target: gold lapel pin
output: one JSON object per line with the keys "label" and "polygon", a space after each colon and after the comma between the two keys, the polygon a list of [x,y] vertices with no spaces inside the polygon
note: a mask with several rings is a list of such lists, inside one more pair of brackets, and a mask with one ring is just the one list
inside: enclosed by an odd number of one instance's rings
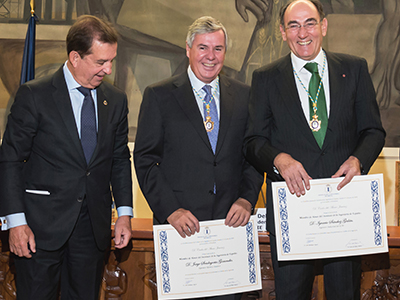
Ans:
{"label": "gold lapel pin", "polygon": [[103,102],[103,105],[107,106],[108,104],[108,103],[105,99]]}

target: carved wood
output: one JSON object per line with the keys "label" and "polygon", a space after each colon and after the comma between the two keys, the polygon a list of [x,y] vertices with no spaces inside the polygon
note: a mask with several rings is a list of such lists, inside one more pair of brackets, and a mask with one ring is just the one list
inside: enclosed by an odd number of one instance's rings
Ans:
{"label": "carved wood", "polygon": [[[154,254],[151,223],[147,220],[142,224],[139,220],[135,220],[132,243],[130,247],[120,250],[114,249],[110,252],[107,265],[104,270],[103,280],[99,300],[130,300],[134,299],[157,300]],[[362,265],[362,274],[360,295],[362,300],[386,300],[400,299],[400,227],[387,227],[390,234],[389,241],[390,250],[388,254],[382,254],[363,256]],[[274,274],[272,268],[270,249],[268,238],[265,234],[260,234],[260,257],[263,286],[262,291],[247,293],[243,296],[242,300],[258,299],[275,300],[274,283]],[[15,300],[15,270],[8,251],[6,233],[0,231],[0,300]],[[325,300],[322,274],[315,277],[312,300]]]}

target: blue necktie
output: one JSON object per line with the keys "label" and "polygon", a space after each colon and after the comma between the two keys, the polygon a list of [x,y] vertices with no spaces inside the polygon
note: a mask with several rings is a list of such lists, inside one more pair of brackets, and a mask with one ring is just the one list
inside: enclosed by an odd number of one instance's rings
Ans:
{"label": "blue necktie", "polygon": [[[210,85],[206,85],[202,88],[206,93],[206,95],[203,102],[204,114],[204,120],[207,121],[207,116],[211,117],[211,121],[213,122],[213,129],[207,132],[212,149],[215,154],[217,139],[218,141],[219,123],[218,114],[216,106],[215,99],[213,99],[211,92],[211,87]],[[207,104],[209,104],[209,112],[207,112]]]}
{"label": "blue necktie", "polygon": [[80,86],[82,87],[76,88],[84,95],[84,99],[81,112],[81,142],[84,153],[85,154],[86,162],[89,163],[97,143],[97,139],[96,118],[94,102],[91,94],[91,90],[87,88]]}

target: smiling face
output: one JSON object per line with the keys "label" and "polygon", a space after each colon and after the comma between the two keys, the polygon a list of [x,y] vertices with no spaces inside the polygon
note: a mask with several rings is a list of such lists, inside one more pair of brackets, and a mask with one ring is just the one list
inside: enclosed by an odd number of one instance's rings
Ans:
{"label": "smiling face", "polygon": [[110,75],[112,72],[112,64],[117,52],[117,44],[104,43],[94,39],[89,53],[82,58],[77,51],[71,51],[69,55],[69,68],[76,81],[84,87],[93,89],[100,85],[105,75]]}
{"label": "smiling face", "polygon": [[[327,28],[327,19],[320,20],[320,17],[316,7],[311,2],[304,0],[293,2],[286,10],[284,17],[284,26],[280,25],[280,29],[283,40],[287,42],[292,52],[298,57],[304,60],[309,61],[315,58],[318,54],[322,46],[323,37],[326,36]],[[302,26],[299,30],[291,31],[286,28],[292,24],[298,24],[302,25],[314,21],[319,23],[312,28],[307,30]]]}
{"label": "smiling face", "polygon": [[189,59],[189,63],[192,70],[198,79],[205,83],[209,83],[217,77],[223,66],[226,51],[225,44],[225,35],[222,29],[212,33],[196,34],[191,48],[186,44],[186,53]]}

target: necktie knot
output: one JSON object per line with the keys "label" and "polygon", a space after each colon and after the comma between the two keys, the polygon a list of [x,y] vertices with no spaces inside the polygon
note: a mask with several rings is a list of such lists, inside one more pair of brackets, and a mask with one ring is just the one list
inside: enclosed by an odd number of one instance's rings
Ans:
{"label": "necktie knot", "polygon": [[84,86],[81,86],[77,88],[78,91],[86,97],[91,96],[91,89],[83,87]]}
{"label": "necktie knot", "polygon": [[205,91],[208,96],[211,96],[211,86],[209,85],[204,85],[202,89]]}
{"label": "necktie knot", "polygon": [[318,71],[318,64],[314,62],[313,63],[309,63],[305,64],[304,68],[310,72],[311,73],[317,73],[319,76]]}

